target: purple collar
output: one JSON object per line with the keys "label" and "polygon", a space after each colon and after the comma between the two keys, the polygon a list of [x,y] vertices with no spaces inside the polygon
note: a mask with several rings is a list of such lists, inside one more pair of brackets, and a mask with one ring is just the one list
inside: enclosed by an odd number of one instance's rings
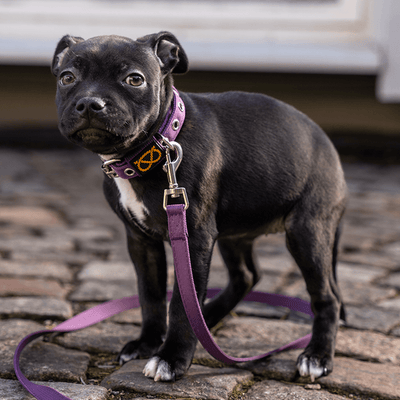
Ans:
{"label": "purple collar", "polygon": [[183,101],[179,95],[179,92],[173,86],[173,101],[165,119],[158,132],[152,137],[150,141],[145,144],[139,149],[127,154],[125,157],[111,160],[103,161],[102,168],[104,173],[110,178],[117,177],[124,179],[130,179],[140,177],[151,171],[159,164],[165,160],[165,153],[166,147],[162,140],[165,138],[170,141],[174,141],[179,133],[184,122],[185,118],[185,106]]}

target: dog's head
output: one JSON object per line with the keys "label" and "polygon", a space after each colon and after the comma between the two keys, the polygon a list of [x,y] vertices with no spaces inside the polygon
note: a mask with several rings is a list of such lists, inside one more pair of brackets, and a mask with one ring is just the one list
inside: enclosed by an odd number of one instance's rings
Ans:
{"label": "dog's head", "polygon": [[146,36],[135,41],[121,36],[100,36],[85,40],[79,37],[64,36],[57,45],[52,64],[52,71],[58,81],[56,100],[60,132],[71,141],[96,153],[105,154],[121,154],[147,138],[149,133],[167,110],[172,96],[172,81],[169,77],[171,73],[185,73],[188,68],[188,58],[175,36],[168,32],[161,33]]}

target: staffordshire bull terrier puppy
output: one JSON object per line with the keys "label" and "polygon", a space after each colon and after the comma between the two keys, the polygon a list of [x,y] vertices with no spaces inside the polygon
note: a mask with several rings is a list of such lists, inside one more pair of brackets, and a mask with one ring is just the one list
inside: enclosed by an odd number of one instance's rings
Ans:
{"label": "staffordshire bull terrier puppy", "polygon": [[[187,214],[191,260],[196,289],[208,326],[212,327],[232,310],[260,279],[261,274],[253,255],[253,242],[258,236],[285,231],[287,247],[303,274],[315,316],[310,343],[298,359],[297,368],[301,376],[310,376],[312,380],[332,372],[336,335],[340,318],[344,313],[335,273],[339,235],[339,223],[345,208],[347,190],[338,154],[324,132],[306,116],[289,105],[265,95],[237,92],[197,94],[180,92],[186,111],[186,119],[176,140],[182,147],[184,156],[177,175],[180,186],[185,187],[191,204]],[[173,74],[182,74],[188,71],[188,58],[176,37],[167,31],[133,40],[118,36],[99,36],[87,40],[67,35],[58,42],[51,69],[58,82],[56,98],[60,131],[69,140],[99,155],[103,161],[118,159],[135,152],[155,136],[166,117],[173,98]],[[110,205],[126,227],[128,250],[136,270],[143,322],[140,337],[127,343],[118,356],[121,363],[138,358],[150,358],[143,373],[157,381],[171,381],[182,376],[191,364],[197,341],[186,316],[176,283],[169,309],[169,327],[167,323],[166,277],[167,273],[164,245],[169,239],[166,214],[162,205],[163,193],[168,183],[161,164],[146,175],[130,179],[104,177],[104,193]],[[204,305],[211,257],[216,242],[229,272],[229,284],[220,295]]]}

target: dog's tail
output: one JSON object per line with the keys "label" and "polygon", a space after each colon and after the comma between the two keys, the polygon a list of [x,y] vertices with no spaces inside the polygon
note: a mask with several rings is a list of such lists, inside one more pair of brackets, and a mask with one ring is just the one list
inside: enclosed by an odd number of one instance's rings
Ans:
{"label": "dog's tail", "polygon": [[[336,270],[338,258],[339,242],[339,240],[341,235],[342,227],[340,223],[336,231],[335,236],[333,249],[332,266],[333,274],[336,285],[339,291],[339,289],[337,279],[337,275]],[[342,301],[341,300],[340,319],[346,322],[346,314],[344,305]]]}

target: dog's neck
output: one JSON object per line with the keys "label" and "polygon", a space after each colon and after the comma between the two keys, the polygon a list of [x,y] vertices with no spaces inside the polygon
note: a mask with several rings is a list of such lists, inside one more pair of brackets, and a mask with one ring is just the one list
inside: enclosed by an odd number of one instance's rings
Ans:
{"label": "dog's neck", "polygon": [[108,161],[112,159],[118,159],[123,158],[129,153],[134,152],[138,149],[142,147],[144,143],[151,139],[158,132],[159,132],[162,125],[166,119],[169,112],[172,106],[172,102],[174,97],[173,88],[173,79],[169,74],[162,83],[162,87],[160,89],[160,103],[158,116],[156,121],[146,130],[142,131],[142,135],[145,139],[137,140],[130,146],[122,153],[102,154],[98,154],[102,161]]}
{"label": "dog's neck", "polygon": [[185,118],[185,106],[176,89],[172,86],[169,105],[162,119],[162,123],[158,122],[154,130],[147,136],[151,138],[140,145],[135,147],[122,157],[99,155],[103,162],[102,168],[104,173],[111,178],[118,177],[124,179],[129,179],[141,177],[151,171],[165,160],[165,154],[166,150],[169,145],[168,141],[174,141],[178,135],[183,125]]}
{"label": "dog's neck", "polygon": [[[158,117],[156,121],[147,131],[146,137],[148,139],[152,137],[159,132],[163,124],[168,116],[168,114],[173,106],[174,92],[173,94],[174,89],[172,76],[168,75],[162,83],[162,87],[160,89],[160,105],[159,110]],[[134,147],[128,151],[135,150]],[[140,145],[135,147],[141,147],[141,143]]]}

